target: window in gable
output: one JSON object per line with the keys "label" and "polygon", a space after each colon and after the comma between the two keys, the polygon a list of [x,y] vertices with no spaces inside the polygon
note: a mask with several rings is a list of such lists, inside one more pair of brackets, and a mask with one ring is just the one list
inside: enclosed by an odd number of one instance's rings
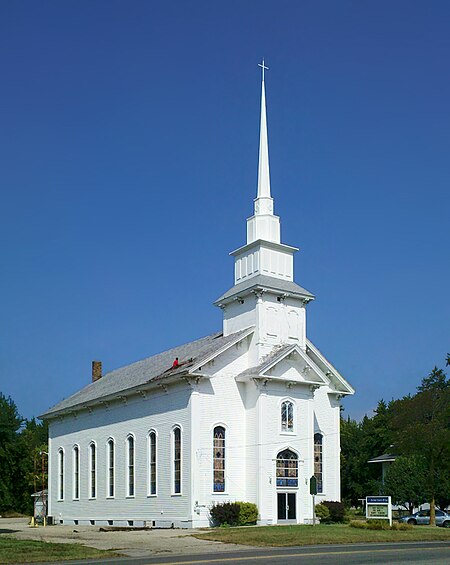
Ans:
{"label": "window in gable", "polygon": [[294,432],[294,406],[291,401],[285,400],[281,405],[281,430],[284,432]]}

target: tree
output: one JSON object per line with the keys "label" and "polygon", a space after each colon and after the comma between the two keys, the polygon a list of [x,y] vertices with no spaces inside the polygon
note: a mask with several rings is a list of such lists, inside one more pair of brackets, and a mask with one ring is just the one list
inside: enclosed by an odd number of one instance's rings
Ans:
{"label": "tree", "polygon": [[[48,429],[46,423],[39,423],[34,420],[24,420],[20,415],[16,405],[12,399],[0,393],[0,513],[8,511],[14,511],[30,513],[32,509],[32,502],[31,495],[34,491],[35,484],[42,488],[42,457],[39,453],[48,451],[47,445]],[[44,482],[46,479],[46,468],[44,468]],[[36,483],[34,477],[35,473],[38,479]],[[38,469],[34,469],[36,460]]]}
{"label": "tree", "polygon": [[405,507],[411,514],[415,507],[425,502],[427,495],[427,471],[425,462],[419,457],[413,455],[409,457],[400,456],[390,465],[386,473],[382,490],[384,495],[391,496],[393,504]]}
{"label": "tree", "polygon": [[396,401],[392,405],[392,414],[391,427],[394,434],[396,447],[402,455],[419,457],[425,462],[428,488],[430,498],[430,523],[435,525],[435,511],[436,497],[439,493],[440,487],[440,478],[447,473],[450,467],[450,382],[443,371],[435,367],[428,377],[424,378],[416,394]]}
{"label": "tree", "polygon": [[365,416],[360,424],[349,418],[345,419],[341,418],[341,486],[342,498],[346,500],[353,505],[358,505],[359,500],[370,494],[375,494],[380,491],[381,485],[379,470],[375,465],[368,464],[368,460],[389,450],[392,443],[392,432],[388,425],[390,417],[390,408],[384,400],[380,400],[372,417]]}
{"label": "tree", "polygon": [[17,441],[19,431],[23,421],[22,417],[19,415],[17,407],[10,397],[6,397],[0,392],[0,512],[13,509],[16,501],[17,483],[20,479],[20,476],[18,464],[20,460],[20,448]]}

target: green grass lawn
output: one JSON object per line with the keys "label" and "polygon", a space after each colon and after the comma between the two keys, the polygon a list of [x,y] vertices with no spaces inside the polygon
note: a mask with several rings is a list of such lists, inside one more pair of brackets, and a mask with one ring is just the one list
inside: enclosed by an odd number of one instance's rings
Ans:
{"label": "green grass lawn", "polygon": [[278,526],[227,528],[218,528],[211,531],[194,534],[199,539],[254,546],[296,546],[322,544],[339,544],[373,542],[439,541],[450,541],[450,529],[428,526],[420,526],[414,527],[407,531],[377,530],[366,530],[353,528],[346,524],[342,525],[318,525],[314,526],[306,525]]}
{"label": "green grass lawn", "polygon": [[89,559],[114,557],[118,557],[119,555],[110,551],[99,550],[78,544],[49,543],[40,541],[20,540],[5,536],[0,536],[0,564],[15,563],[31,563],[43,561],[54,561],[78,559]]}

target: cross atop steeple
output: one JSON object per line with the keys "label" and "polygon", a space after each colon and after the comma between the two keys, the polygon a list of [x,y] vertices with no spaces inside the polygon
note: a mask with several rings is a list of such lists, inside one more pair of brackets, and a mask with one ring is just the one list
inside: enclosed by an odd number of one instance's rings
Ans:
{"label": "cross atop steeple", "polygon": [[264,61],[264,57],[262,60],[262,64],[258,64],[262,69],[262,82],[264,82],[264,72],[265,70],[269,70],[269,68],[265,66]]}

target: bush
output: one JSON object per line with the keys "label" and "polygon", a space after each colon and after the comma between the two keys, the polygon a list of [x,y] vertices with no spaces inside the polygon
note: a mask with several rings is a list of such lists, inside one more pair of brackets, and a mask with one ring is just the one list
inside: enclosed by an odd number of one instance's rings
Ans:
{"label": "bush", "polygon": [[403,531],[412,529],[412,526],[402,523],[393,523],[391,527],[388,520],[369,520],[367,521],[350,521],[350,527],[369,530],[399,530]]}
{"label": "bush", "polygon": [[256,524],[258,517],[258,509],[256,504],[248,502],[237,502],[240,508],[239,511],[239,525],[243,525]]}
{"label": "bush", "polygon": [[329,513],[329,518],[325,519],[325,523],[329,523],[332,522],[337,523],[341,523],[345,521],[345,507],[343,502],[331,501],[323,501],[319,506],[324,505],[328,509]]}
{"label": "bush", "polygon": [[223,503],[216,504],[210,508],[210,514],[212,519],[213,525],[220,526],[225,524],[232,525],[237,525],[239,520],[239,512],[240,508],[238,504],[234,502],[225,502]]}
{"label": "bush", "polygon": [[321,503],[315,506],[315,513],[317,517],[320,521],[322,523],[326,523],[330,521],[330,512],[328,508],[328,507]]}
{"label": "bush", "polygon": [[258,516],[258,509],[255,503],[244,502],[224,502],[213,505],[210,509],[211,518],[214,526],[221,526],[225,525],[234,526],[238,526],[252,524],[256,523]]}
{"label": "bush", "polygon": [[350,521],[350,527],[360,529],[367,529],[367,522],[361,521],[362,520],[359,520],[355,521]]}

